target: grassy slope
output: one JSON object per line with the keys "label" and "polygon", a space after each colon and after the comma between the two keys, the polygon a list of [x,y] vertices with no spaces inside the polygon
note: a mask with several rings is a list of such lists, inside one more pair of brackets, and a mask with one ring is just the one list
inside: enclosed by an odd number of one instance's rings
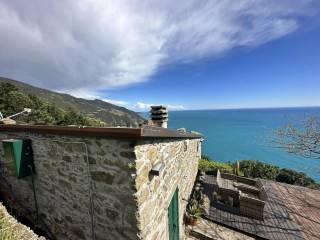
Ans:
{"label": "grassy slope", "polygon": [[72,96],[67,94],[59,93],[35,87],[21,82],[6,78],[0,77],[0,82],[7,82],[12,84],[18,87],[22,91],[26,93],[34,95],[50,103],[52,103],[61,108],[66,110],[70,108],[92,117],[98,118],[107,123],[111,126],[138,126],[139,122],[143,121],[143,118],[138,115],[138,114],[123,107],[121,107],[99,100],[88,100],[80,98],[76,98]]}

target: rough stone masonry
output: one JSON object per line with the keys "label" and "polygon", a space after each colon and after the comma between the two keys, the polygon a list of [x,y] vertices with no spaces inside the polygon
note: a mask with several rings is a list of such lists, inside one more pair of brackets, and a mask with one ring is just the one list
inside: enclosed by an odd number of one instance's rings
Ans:
{"label": "rough stone masonry", "polygon": [[[0,146],[0,194],[4,201],[21,215],[35,223],[55,239],[88,239],[92,240],[113,239],[157,239],[164,240],[169,239],[168,216],[168,207],[174,193],[178,188],[179,196],[179,213],[180,239],[184,238],[183,217],[187,202],[197,173],[198,161],[201,155],[201,136],[194,134],[188,134],[160,128],[132,129],[119,128],[81,129],[69,127],[61,129],[53,127],[39,126],[32,127],[15,125],[15,126],[0,126],[0,140],[24,138],[31,139],[36,173],[34,179],[37,207],[36,209],[31,176],[19,179],[16,177],[13,160],[4,158],[2,143]],[[165,166],[159,176],[149,174],[153,167],[160,162]]]}

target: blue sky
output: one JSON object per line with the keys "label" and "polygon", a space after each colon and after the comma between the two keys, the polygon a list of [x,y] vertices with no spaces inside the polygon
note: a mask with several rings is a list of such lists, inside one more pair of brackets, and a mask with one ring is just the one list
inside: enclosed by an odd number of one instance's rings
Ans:
{"label": "blue sky", "polygon": [[151,1],[139,0],[96,1],[82,0],[47,1],[39,0],[26,1],[2,0],[0,4],[0,76],[8,77],[40,87],[73,95],[77,97],[92,99],[97,98],[138,111],[148,110],[150,104],[167,104],[171,110],[305,106],[320,106],[320,81],[319,77],[320,61],[320,0],[238,0],[155,0]]}
{"label": "blue sky", "polygon": [[218,58],[210,58],[190,64],[177,64],[163,68],[146,82],[108,92],[110,98],[122,100],[129,103],[141,102],[146,103],[164,103],[168,102],[179,110],[181,105],[187,109],[211,109],[234,108],[284,107],[307,106],[320,106],[320,28],[316,27],[312,29],[298,31],[292,34],[255,48],[241,48],[235,49]]}

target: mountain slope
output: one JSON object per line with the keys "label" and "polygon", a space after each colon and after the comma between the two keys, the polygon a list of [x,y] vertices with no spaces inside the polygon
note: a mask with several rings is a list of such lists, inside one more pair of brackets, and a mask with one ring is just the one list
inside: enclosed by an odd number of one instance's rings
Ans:
{"label": "mountain slope", "polygon": [[67,94],[59,93],[44,89],[32,86],[21,82],[6,78],[0,77],[0,83],[9,83],[14,85],[19,88],[22,92],[34,95],[38,97],[43,100],[56,105],[56,106],[65,110],[72,109],[85,115],[99,119],[106,123],[109,126],[130,126],[137,127],[144,119],[136,113],[125,108],[114,105],[98,99],[94,100],[88,100],[80,98],[77,98]]}

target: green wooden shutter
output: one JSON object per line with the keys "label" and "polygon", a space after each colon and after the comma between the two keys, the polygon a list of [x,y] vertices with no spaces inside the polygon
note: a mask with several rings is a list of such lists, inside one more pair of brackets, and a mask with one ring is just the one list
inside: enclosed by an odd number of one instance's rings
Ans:
{"label": "green wooden shutter", "polygon": [[177,189],[174,194],[170,203],[168,210],[169,229],[169,240],[179,240],[179,208],[178,193],[178,189]]}
{"label": "green wooden shutter", "polygon": [[20,178],[25,177],[31,175],[31,172],[29,166],[30,165],[34,171],[33,155],[32,152],[31,141],[27,139],[11,139],[7,140],[3,140],[2,142],[4,151],[4,156],[7,161],[15,164],[15,168],[17,177]]}

